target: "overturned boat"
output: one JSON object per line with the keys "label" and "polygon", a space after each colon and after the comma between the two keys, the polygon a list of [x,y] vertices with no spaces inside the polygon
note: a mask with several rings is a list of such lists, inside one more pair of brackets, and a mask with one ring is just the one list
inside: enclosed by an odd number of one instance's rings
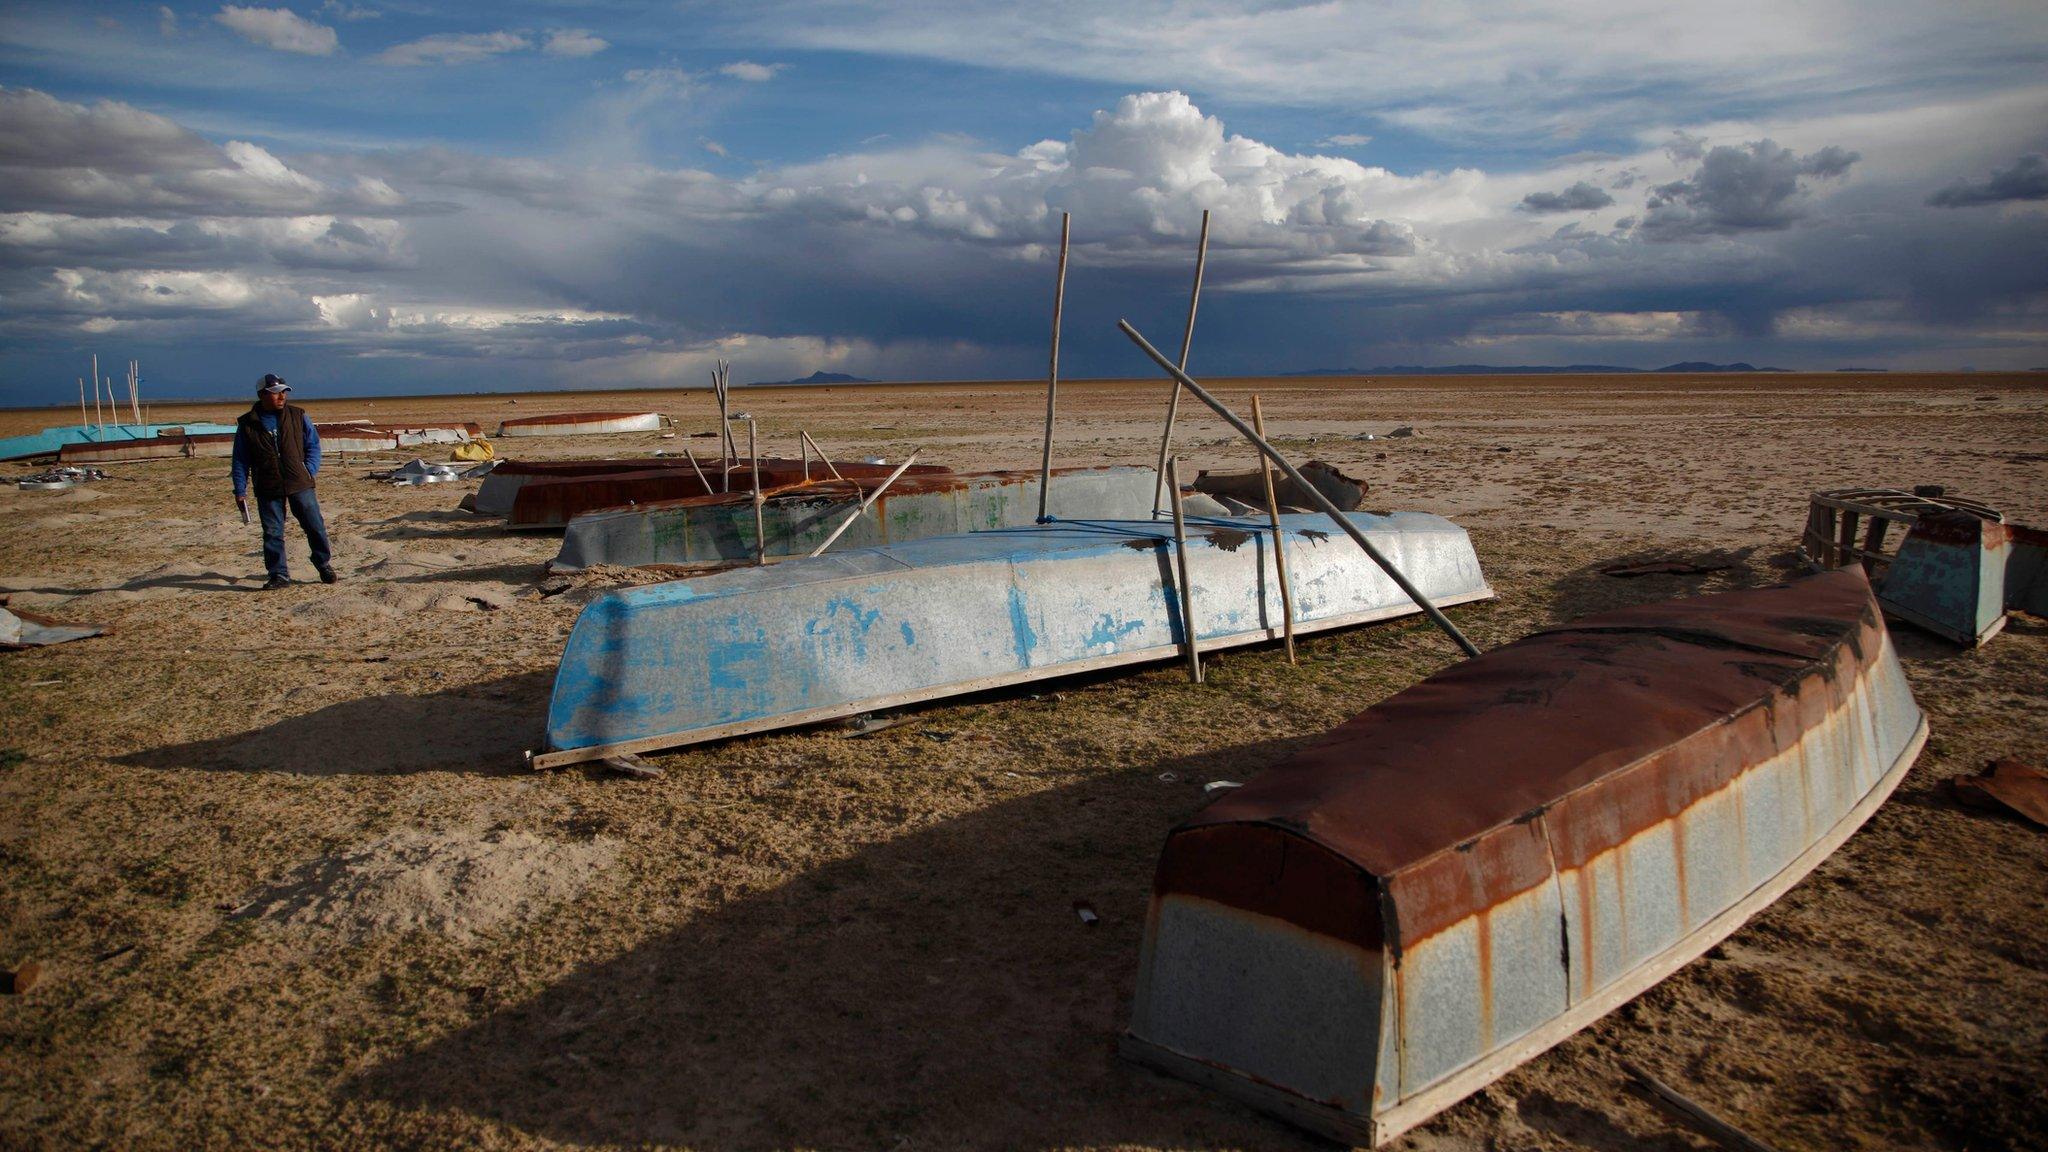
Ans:
{"label": "overturned boat", "polygon": [[1782,585],[1608,612],[1534,635],[1461,663],[1377,705],[1174,829],[1162,852],[1146,927],[1126,1056],[1221,1090],[1309,1129],[1351,1143],[1380,1144],[1439,1112],[1668,976],[1776,899],[1842,843],[1890,794],[1924,745],[1928,727],[1910,692],[1866,577],[1854,567]]}
{"label": "overturned boat", "polygon": [[1962,645],[1979,646],[2001,631],[2010,608],[2048,616],[2048,531],[2007,522],[2001,511],[1977,501],[1949,495],[1929,485],[1909,492],[1895,489],[1846,489],[1817,492],[1810,498],[1808,524],[1800,547],[1810,564],[1822,570],[1858,565],[1876,581],[1878,601],[1887,613]]}
{"label": "overturned boat", "polygon": [[[595,510],[574,516],[568,524],[560,552],[550,566],[557,571],[572,571],[599,564],[634,566],[750,562],[760,554],[772,557],[805,556],[826,541],[858,504],[883,482],[852,479],[794,484],[766,493],[758,542],[751,494],[714,495]],[[834,544],[841,549],[886,545],[927,537],[1029,525],[1038,520],[1040,473],[1009,471],[953,474],[942,469],[922,475],[906,474],[878,494],[869,508]],[[1156,472],[1148,467],[1103,467],[1054,469],[1046,511],[1052,518],[1126,519],[1148,517],[1156,492]],[[1193,514],[1227,514],[1227,509],[1200,496],[1186,498]]]}
{"label": "overturned boat", "polygon": [[[781,728],[1051,677],[1176,658],[1187,651],[1172,526],[1148,521],[1070,521],[918,540],[610,592],[585,607],[567,643],[550,699],[546,751],[531,758],[541,768]],[[1192,520],[1186,548],[1196,644],[1204,651],[1281,638],[1284,623],[1274,556],[1275,537],[1264,517]],[[1286,515],[1281,522],[1297,634],[1364,623],[1421,611],[1359,547],[1333,535],[1324,515]],[[1426,596],[1443,606],[1492,597],[1465,529],[1423,513],[1353,514],[1349,518]]]}
{"label": "overturned boat", "polygon": [[[671,460],[644,462],[668,465],[585,475],[530,476],[520,483],[506,514],[507,527],[518,529],[563,529],[578,515],[601,509],[679,499],[706,498],[737,503],[751,515],[755,465],[745,460],[730,464],[722,474],[717,460],[709,468],[674,467]],[[829,474],[796,460],[762,459],[757,474],[764,493],[825,481]],[[859,463],[838,466],[838,473],[849,481],[880,480],[895,470],[887,465]],[[909,465],[905,478],[948,475],[951,470],[940,465]]]}
{"label": "overturned boat", "polygon": [[203,423],[175,424],[110,424],[103,425],[83,425],[48,428],[36,434],[0,439],[0,461],[25,460],[58,457],[65,445],[107,445],[140,441],[154,441],[161,437],[234,433],[234,425]]}
{"label": "overturned boat", "polygon": [[667,425],[667,418],[656,412],[576,412],[509,419],[502,422],[497,433],[500,437],[516,437],[606,434],[658,431]]}

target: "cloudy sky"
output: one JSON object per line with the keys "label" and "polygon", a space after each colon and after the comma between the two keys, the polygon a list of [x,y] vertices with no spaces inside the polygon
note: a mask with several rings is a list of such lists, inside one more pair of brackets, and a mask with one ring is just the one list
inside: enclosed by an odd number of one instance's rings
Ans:
{"label": "cloudy sky", "polygon": [[2048,365],[2048,10],[2039,0],[1736,0],[1688,5],[1579,0],[1512,3],[910,2],[301,2],[291,7],[11,1],[0,12],[0,405],[63,401],[92,351],[108,364],[139,358],[154,395],[236,395],[265,370],[330,394],[701,383],[713,358],[731,359],[740,382],[836,370],[874,378],[1018,378],[1043,374],[1060,213],[1073,215],[1064,374],[1141,375],[1148,367],[1112,328],[1125,315],[1165,347],[1178,342],[1202,210],[1213,212],[1211,251],[1191,366],[1198,377],[1382,364],[1758,362],[1797,368],[2028,368]]}

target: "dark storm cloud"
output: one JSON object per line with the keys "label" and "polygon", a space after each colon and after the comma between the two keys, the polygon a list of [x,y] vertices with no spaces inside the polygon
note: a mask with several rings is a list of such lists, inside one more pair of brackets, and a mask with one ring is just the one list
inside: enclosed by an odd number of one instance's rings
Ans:
{"label": "dark storm cloud", "polygon": [[1927,203],[1935,207],[1958,208],[2018,201],[2048,200],[2048,156],[2036,153],[2020,157],[2010,167],[1995,170],[1987,180],[1977,183],[1960,180],[1927,198]]}
{"label": "dark storm cloud", "polygon": [[1615,201],[1610,194],[1584,181],[1579,181],[1561,192],[1539,192],[1527,194],[1520,203],[1520,211],[1532,213],[1553,213],[1590,210],[1611,206]]}
{"label": "dark storm cloud", "polygon": [[[1653,187],[1641,231],[1650,240],[1676,240],[1749,232],[1782,230],[1805,215],[1803,178],[1840,178],[1861,156],[1833,145],[1802,157],[1766,138],[1740,147],[1721,145],[1705,152],[1691,178]],[[1692,147],[1672,155],[1691,155]]]}

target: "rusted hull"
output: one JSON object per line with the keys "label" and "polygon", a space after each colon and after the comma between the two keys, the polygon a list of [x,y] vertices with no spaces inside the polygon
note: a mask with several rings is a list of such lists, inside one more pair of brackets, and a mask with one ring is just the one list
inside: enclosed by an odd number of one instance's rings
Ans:
{"label": "rusted hull", "polygon": [[232,451],[233,433],[194,435],[160,435],[151,439],[88,444],[66,444],[59,451],[59,464],[120,463],[156,459],[229,456]]}
{"label": "rusted hull", "polygon": [[505,420],[497,431],[500,437],[518,437],[605,434],[658,431],[663,427],[663,416],[652,412],[631,413],[600,412],[596,413],[573,413]]}
{"label": "rusted hull", "polygon": [[[715,467],[697,469],[667,461],[642,461],[642,467],[627,471],[608,471],[585,474],[530,475],[517,483],[506,513],[508,527],[520,529],[560,529],[574,518],[597,510],[697,498],[709,498],[746,507],[750,518],[754,468],[748,463],[735,468],[724,485]],[[760,465],[760,482],[765,493],[804,483],[807,474],[801,461],[763,459]],[[888,467],[864,465],[840,465],[839,472],[854,481],[887,476]],[[906,477],[947,475],[949,471],[941,466],[913,465]],[[813,464],[808,473],[812,483],[827,479],[821,468]],[[706,492],[707,481],[715,490]]]}
{"label": "rusted hull", "polygon": [[1373,1145],[1391,1139],[1635,996],[1721,940],[1815,867],[1884,801],[1917,755],[1927,732],[1862,571],[1852,568],[1781,586],[1609,613],[1537,635],[1462,664],[1377,706],[1174,830],[1161,854],[1126,1055],[1223,1089],[1325,1135]]}

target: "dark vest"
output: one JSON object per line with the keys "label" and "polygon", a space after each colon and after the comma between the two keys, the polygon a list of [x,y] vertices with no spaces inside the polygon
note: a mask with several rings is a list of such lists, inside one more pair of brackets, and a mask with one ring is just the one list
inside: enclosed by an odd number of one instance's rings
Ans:
{"label": "dark vest", "polygon": [[238,419],[238,433],[247,439],[250,479],[258,498],[276,499],[314,488],[315,482],[306,465],[305,416],[303,410],[288,404],[278,414],[279,433],[274,441],[260,419],[259,408],[254,406]]}

